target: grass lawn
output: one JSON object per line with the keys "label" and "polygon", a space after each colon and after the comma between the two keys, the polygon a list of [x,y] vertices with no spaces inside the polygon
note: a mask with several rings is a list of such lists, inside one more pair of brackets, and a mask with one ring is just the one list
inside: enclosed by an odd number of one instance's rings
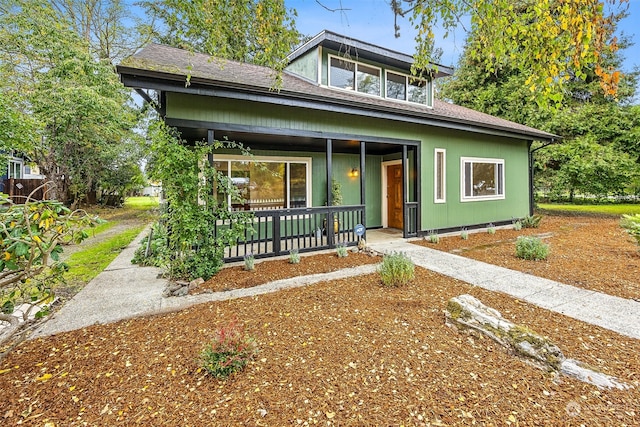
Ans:
{"label": "grass lawn", "polygon": [[594,205],[584,204],[579,205],[571,204],[559,204],[539,203],[538,208],[545,211],[556,212],[565,212],[585,214],[591,214],[617,216],[620,216],[624,214],[635,214],[640,213],[640,204],[592,204]]}
{"label": "grass lawn", "polygon": [[140,210],[148,210],[159,206],[159,201],[158,197],[139,196],[141,197],[130,197],[126,198],[124,204],[125,208]]}
{"label": "grass lawn", "polygon": [[69,268],[66,278],[68,285],[74,286],[87,283],[106,268],[124,248],[128,246],[133,240],[142,230],[145,226],[140,224],[102,242],[75,253],[71,254],[67,261]]}
{"label": "grass lawn", "polygon": [[69,270],[65,276],[69,287],[79,289],[107,267],[124,248],[128,246],[131,242],[156,215],[151,211],[158,207],[158,198],[152,197],[130,197],[125,200],[124,207],[115,209],[111,208],[100,208],[92,209],[91,213],[96,214],[107,221],[87,230],[89,237],[81,249],[73,252],[66,260]]}

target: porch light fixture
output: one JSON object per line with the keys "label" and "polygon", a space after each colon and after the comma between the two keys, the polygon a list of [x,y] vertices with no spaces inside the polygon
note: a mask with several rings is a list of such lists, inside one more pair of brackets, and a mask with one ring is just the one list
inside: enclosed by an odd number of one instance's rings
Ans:
{"label": "porch light fixture", "polygon": [[358,177],[359,175],[359,170],[356,168],[352,168],[350,172],[349,171],[349,176],[352,177]]}

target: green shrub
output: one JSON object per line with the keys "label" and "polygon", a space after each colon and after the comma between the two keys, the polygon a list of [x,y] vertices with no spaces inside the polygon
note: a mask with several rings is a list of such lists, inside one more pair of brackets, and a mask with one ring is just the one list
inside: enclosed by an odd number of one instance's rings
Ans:
{"label": "green shrub", "polygon": [[408,283],[415,278],[415,267],[413,262],[406,254],[399,252],[384,256],[381,264],[378,269],[382,282],[386,286],[400,286]]}
{"label": "green shrub", "polygon": [[348,255],[348,253],[346,245],[343,243],[341,243],[336,246],[336,252],[338,257],[340,258],[347,257]]}
{"label": "green shrub", "polygon": [[255,268],[255,258],[252,253],[251,253],[244,255],[244,270],[249,271],[253,271]]}
{"label": "green shrub", "polygon": [[300,263],[300,254],[299,254],[297,249],[293,249],[290,251],[289,258],[289,263],[293,264],[297,264]]}
{"label": "green shrub", "polygon": [[623,215],[620,223],[621,227],[625,229],[629,235],[633,237],[640,246],[640,214],[635,214],[633,215]]}
{"label": "green shrub", "polygon": [[517,220],[513,222],[513,229],[516,231],[520,231],[522,228],[522,224],[520,220]]}
{"label": "green shrub", "polygon": [[494,224],[493,223],[489,223],[487,227],[487,230],[488,234],[493,235],[496,233],[496,228]]}
{"label": "green shrub", "polygon": [[548,245],[542,242],[540,238],[520,236],[517,240],[516,245],[516,257],[528,260],[544,260],[547,258],[549,251]]}
{"label": "green shrub", "polygon": [[153,225],[149,234],[141,241],[140,246],[135,250],[134,257],[131,262],[143,266],[147,266],[164,267],[168,264],[171,253],[167,246],[167,235],[166,228],[159,222],[153,223]]}
{"label": "green shrub", "polygon": [[523,228],[538,228],[542,219],[543,218],[539,215],[528,215],[523,218],[520,221]]}
{"label": "green shrub", "polygon": [[468,240],[469,236],[469,233],[467,229],[466,228],[462,228],[460,234],[461,239],[464,240]]}
{"label": "green shrub", "polygon": [[239,324],[235,319],[227,325],[222,327],[216,331],[216,335],[212,342],[207,345],[201,352],[199,356],[199,362],[201,367],[214,377],[219,378],[225,378],[234,373],[240,371],[244,368],[257,352],[257,347],[254,339],[245,335],[243,326]]}
{"label": "green shrub", "polygon": [[430,231],[428,240],[432,243],[436,244],[439,243],[439,236],[437,232],[435,231]]}

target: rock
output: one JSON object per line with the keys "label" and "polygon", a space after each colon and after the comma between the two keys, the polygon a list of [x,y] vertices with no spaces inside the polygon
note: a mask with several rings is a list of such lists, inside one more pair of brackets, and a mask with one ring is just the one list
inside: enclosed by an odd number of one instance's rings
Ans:
{"label": "rock", "polygon": [[542,369],[566,375],[594,385],[600,388],[609,388],[626,389],[631,387],[615,378],[596,371],[578,361],[571,359],[567,359],[559,348],[549,340],[524,326],[515,324],[504,319],[498,311],[481,303],[478,299],[466,294],[449,299],[445,312],[446,324],[460,330],[480,334],[489,337],[503,346],[511,353],[531,364]]}
{"label": "rock", "polygon": [[186,283],[182,283],[176,282],[177,283],[172,283],[168,285],[167,286],[170,292],[173,292],[180,289],[180,288],[184,287]]}
{"label": "rock", "polygon": [[172,295],[178,297],[180,297],[188,295],[189,290],[188,286],[184,286],[179,289],[172,292]]}
{"label": "rock", "polygon": [[198,278],[193,280],[188,284],[188,290],[192,290],[194,289],[198,286],[204,283],[206,281],[202,278]]}

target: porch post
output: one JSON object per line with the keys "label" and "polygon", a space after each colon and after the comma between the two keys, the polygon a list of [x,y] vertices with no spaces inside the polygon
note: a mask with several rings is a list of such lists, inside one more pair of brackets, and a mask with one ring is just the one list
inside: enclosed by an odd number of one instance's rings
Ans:
{"label": "porch post", "polygon": [[366,141],[360,141],[360,204],[363,205],[362,218],[361,220],[363,225],[365,226],[365,233],[363,237],[366,241],[366,196],[365,181],[366,183],[365,175],[366,153]]}
{"label": "porch post", "polygon": [[408,154],[407,145],[403,145],[402,148],[402,194],[403,216],[403,237],[407,239],[407,226],[408,218],[407,211],[408,189],[408,172],[407,174]]}
{"label": "porch post", "polygon": [[[210,128],[207,132],[207,142],[209,146],[213,145],[213,144],[215,140],[214,134],[214,130]],[[208,161],[210,166],[213,167],[213,163],[214,161],[212,152],[208,153]]]}
{"label": "porch post", "polygon": [[331,208],[333,203],[332,196],[332,140],[327,138],[326,143],[326,183],[327,205],[328,211],[326,223],[326,229],[327,243],[330,249],[334,247],[334,214]]}
{"label": "porch post", "polygon": [[421,145],[417,145],[414,151],[415,155],[415,179],[414,183],[415,187],[415,200],[417,203],[416,233],[419,233],[421,230],[421,195],[422,191],[421,170]]}

